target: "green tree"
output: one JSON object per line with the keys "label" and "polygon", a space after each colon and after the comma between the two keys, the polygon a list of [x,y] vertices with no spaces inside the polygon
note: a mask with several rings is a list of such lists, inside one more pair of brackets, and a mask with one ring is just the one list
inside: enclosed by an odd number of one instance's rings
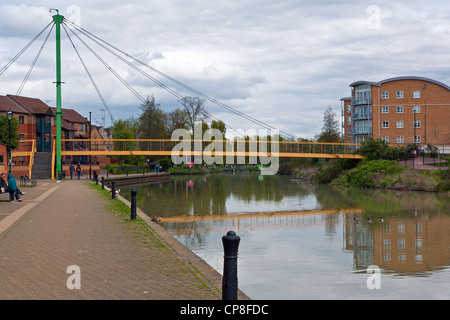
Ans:
{"label": "green tree", "polygon": [[323,125],[321,133],[317,137],[317,142],[325,142],[336,143],[341,142],[339,127],[339,121],[336,119],[337,117],[336,113],[332,109],[330,106],[325,111],[323,115]]}
{"label": "green tree", "polygon": [[[9,128],[9,121],[6,115],[0,115],[0,143],[2,143],[8,147],[9,148],[10,137]],[[19,131],[19,124],[18,120],[13,117],[11,120],[11,147],[13,150],[17,148],[19,144],[18,129]]]}
{"label": "green tree", "polygon": [[[135,140],[139,127],[139,121],[138,121],[132,117],[126,120],[119,120],[115,122],[111,129],[115,139],[122,139]],[[132,141],[122,142],[124,141],[115,141],[114,146],[115,150],[128,151],[136,150],[137,146],[136,142]],[[125,163],[125,164],[136,165],[140,164],[143,160],[143,156],[119,156],[117,157]]]}
{"label": "green tree", "polygon": [[173,111],[167,114],[166,118],[166,122],[165,127],[166,125],[167,136],[169,137],[171,136],[173,131],[177,129],[188,129],[188,116],[186,111],[178,108]]}
{"label": "green tree", "polygon": [[211,124],[211,128],[213,129],[217,129],[218,130],[222,133],[223,137],[225,137],[226,131],[226,126],[224,122],[220,120],[217,121],[213,120]]}
{"label": "green tree", "polygon": [[142,131],[144,137],[148,139],[162,139],[167,137],[166,124],[167,115],[159,108],[160,104],[156,102],[155,97],[152,95],[151,97],[147,97],[146,102],[140,106],[142,113],[139,118],[139,131]]}

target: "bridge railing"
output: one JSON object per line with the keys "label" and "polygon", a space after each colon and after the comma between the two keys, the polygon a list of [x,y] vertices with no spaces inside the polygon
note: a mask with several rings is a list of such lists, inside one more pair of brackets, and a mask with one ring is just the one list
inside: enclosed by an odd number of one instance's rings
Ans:
{"label": "bridge railing", "polygon": [[361,144],[335,143],[300,142],[284,141],[229,140],[192,140],[188,141],[182,140],[156,139],[62,139],[62,155],[68,155],[89,154],[96,155],[165,155],[170,156],[175,148],[179,149],[188,150],[192,153],[201,152],[211,152],[212,149],[214,154],[232,155],[243,154],[247,155],[256,153],[276,155],[283,157],[307,156],[322,155],[325,157],[336,157],[336,155],[353,155]]}

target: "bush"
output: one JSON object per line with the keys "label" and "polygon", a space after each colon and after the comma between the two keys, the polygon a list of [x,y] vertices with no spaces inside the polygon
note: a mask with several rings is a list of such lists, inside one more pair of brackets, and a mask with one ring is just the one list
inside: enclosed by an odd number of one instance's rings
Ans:
{"label": "bush", "polygon": [[407,147],[390,147],[384,140],[378,139],[369,138],[368,140],[362,143],[360,148],[357,153],[365,157],[366,160],[380,160],[378,159],[387,160],[404,160],[409,158],[411,153]]}
{"label": "bush", "polygon": [[399,165],[396,161],[386,160],[373,160],[371,161],[364,161],[358,166],[350,170],[340,177],[339,182],[352,186],[365,187],[373,187],[377,186],[377,181],[383,180],[384,182],[380,182],[385,185],[391,181],[383,179],[388,175],[399,173],[406,169]]}
{"label": "bush", "polygon": [[436,188],[437,190],[435,191],[444,192],[450,192],[450,169],[446,169],[448,170],[441,170],[438,175],[440,180]]}
{"label": "bush", "polygon": [[198,174],[202,174],[203,172],[204,171],[200,168],[196,166],[194,166],[190,167],[185,164],[181,164],[181,165],[174,167],[170,168],[169,171],[171,174],[176,175],[183,175]]}
{"label": "bush", "polygon": [[361,160],[347,159],[337,159],[326,163],[319,169],[319,173],[314,176],[314,182],[321,183],[330,183],[345,171],[354,168]]}

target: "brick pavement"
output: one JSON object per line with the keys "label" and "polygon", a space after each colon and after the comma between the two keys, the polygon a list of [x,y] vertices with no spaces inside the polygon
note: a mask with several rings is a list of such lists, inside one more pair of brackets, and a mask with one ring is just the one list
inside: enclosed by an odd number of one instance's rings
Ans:
{"label": "brick pavement", "polygon": [[[0,202],[0,299],[52,300],[57,299],[95,300],[100,299],[134,300],[149,299],[182,300],[212,300],[221,298],[221,275],[176,240],[163,228],[152,222],[138,208],[138,215],[148,223],[130,221],[111,209],[112,200],[91,187],[88,180],[80,180],[46,181],[38,181],[38,187],[22,189],[26,192],[21,203],[4,202],[8,195],[2,195]],[[79,270],[81,289],[68,289],[67,280],[75,276],[69,266],[77,266]],[[249,299],[243,293],[239,291],[239,299]]]}

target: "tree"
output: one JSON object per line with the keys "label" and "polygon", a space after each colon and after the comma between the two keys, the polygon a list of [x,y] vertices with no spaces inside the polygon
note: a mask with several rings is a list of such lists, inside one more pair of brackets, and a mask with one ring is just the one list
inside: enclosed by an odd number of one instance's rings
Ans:
{"label": "tree", "polygon": [[187,114],[188,118],[188,124],[193,133],[196,122],[200,121],[203,122],[206,118],[205,114],[205,110],[204,106],[205,100],[197,97],[188,97],[188,96],[181,99],[180,102],[182,105]]}
{"label": "tree", "polygon": [[167,115],[159,108],[160,104],[155,102],[155,97],[152,95],[151,97],[147,97],[146,102],[139,107],[143,112],[139,118],[139,129],[143,134],[145,138],[150,139],[155,139],[166,138],[166,121]]}
{"label": "tree", "polygon": [[[2,143],[8,147],[9,148],[10,137],[9,128],[9,121],[7,117],[7,115],[0,115],[0,143]],[[19,144],[18,132],[19,128],[19,124],[18,120],[13,117],[11,120],[11,147],[13,150],[17,148]]]}
{"label": "tree", "polygon": [[[119,120],[115,122],[111,128],[113,135],[116,139],[122,139],[133,140],[137,138],[137,134],[139,126],[139,121],[138,121],[132,117],[126,120]],[[119,141],[115,141],[114,146],[115,150],[127,151],[134,150],[138,147],[136,142],[126,141],[128,142]],[[144,160],[142,156],[118,156],[118,158],[128,164],[137,165]]]}
{"label": "tree", "polygon": [[317,140],[319,142],[327,142],[336,143],[341,142],[339,127],[339,122],[336,118],[337,116],[335,112],[334,112],[330,106],[325,111],[323,115],[323,126],[320,135],[318,135]]}
{"label": "tree", "polygon": [[187,129],[188,127],[188,116],[186,111],[178,108],[177,109],[167,114],[166,119],[166,127],[167,135],[170,137],[173,131],[177,129]]}
{"label": "tree", "polygon": [[214,119],[211,124],[211,128],[213,129],[217,129],[218,130],[222,133],[223,137],[225,137],[226,130],[226,126],[224,122],[220,120],[216,121]]}

